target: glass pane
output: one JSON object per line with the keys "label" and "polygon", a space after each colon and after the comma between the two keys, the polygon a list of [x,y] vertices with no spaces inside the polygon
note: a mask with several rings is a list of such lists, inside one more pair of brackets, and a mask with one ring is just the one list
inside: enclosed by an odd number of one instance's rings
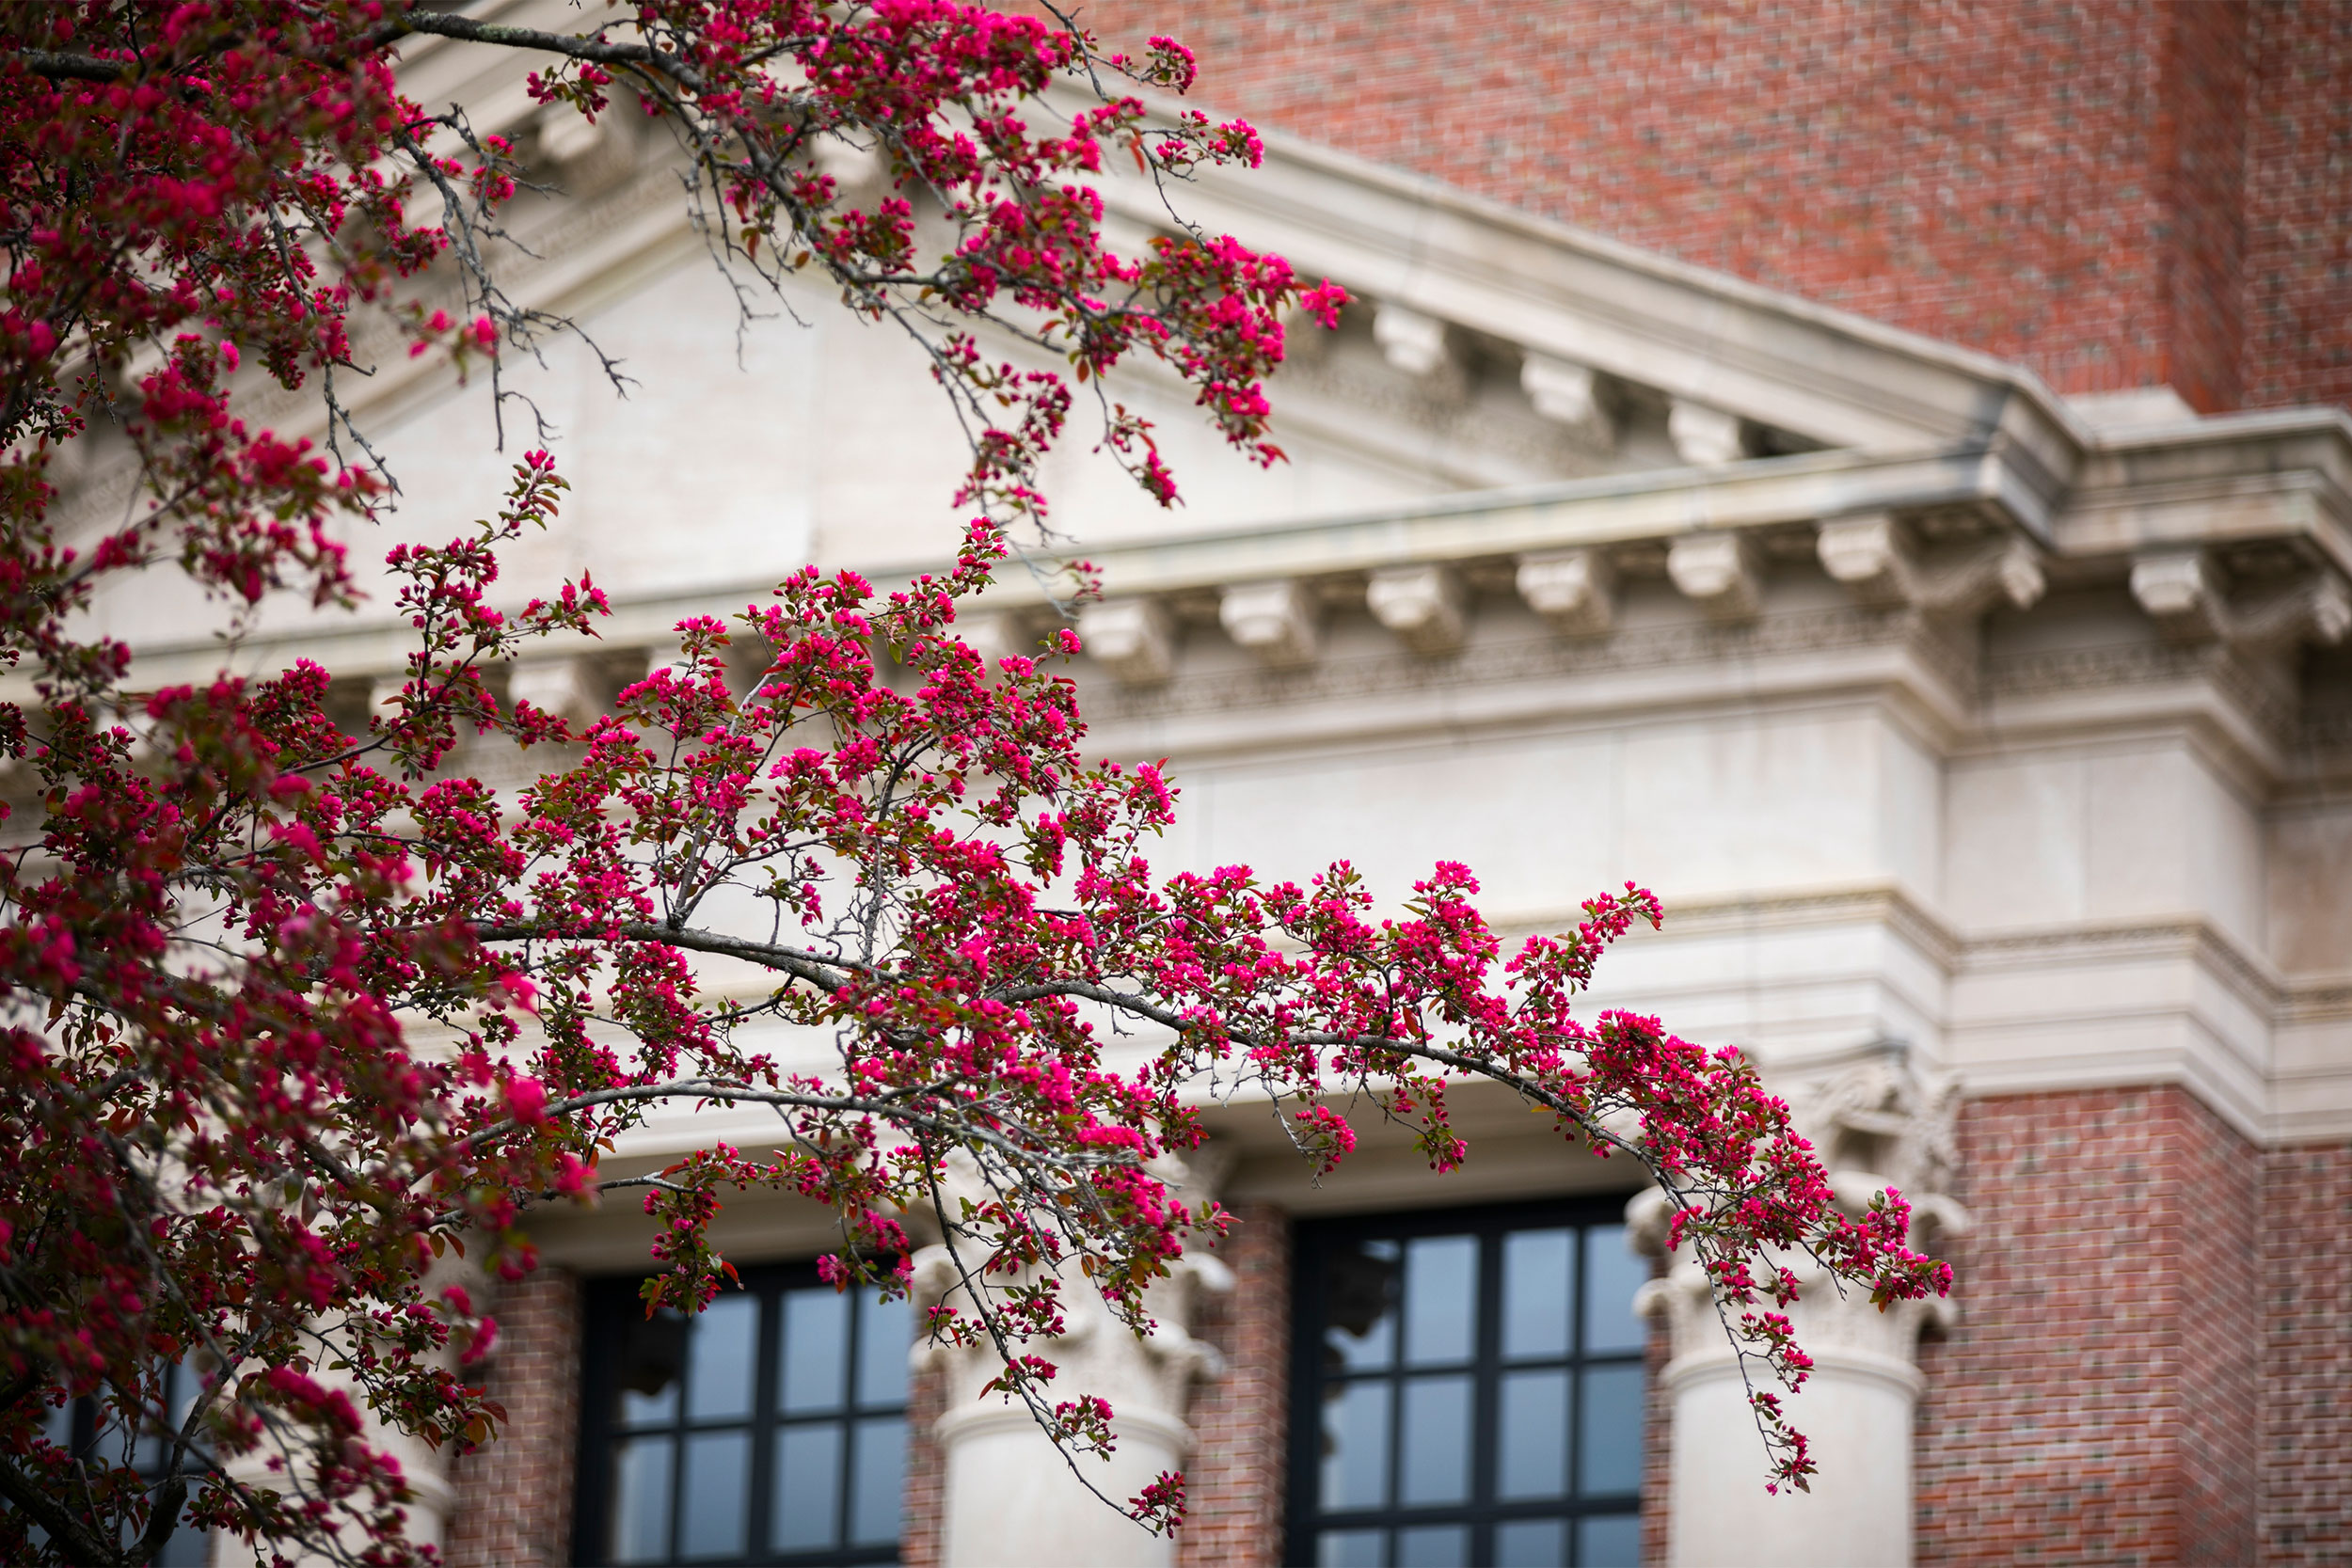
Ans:
{"label": "glass pane", "polygon": [[151,1419],[141,1419],[131,1447],[130,1463],[134,1467],[146,1474],[154,1474],[160,1470],[166,1448],[160,1425]]}
{"label": "glass pane", "polygon": [[1395,1242],[1367,1242],[1349,1251],[1333,1253],[1328,1261],[1325,1304],[1327,1363],[1333,1370],[1370,1370],[1389,1367],[1393,1356],[1399,1248]]}
{"label": "glass pane", "polygon": [[849,1298],[828,1288],[786,1291],[780,1403],[788,1414],[839,1407],[846,1368]]}
{"label": "glass pane", "polygon": [[626,1425],[668,1424],[675,1419],[678,1407],[678,1378],[683,1366],[690,1325],[685,1316],[666,1307],[648,1318],[632,1313],[624,1330],[621,1358],[619,1419]]}
{"label": "glass pane", "polygon": [[70,1399],[63,1402],[48,1406],[44,1412],[42,1433],[48,1442],[61,1448],[71,1448],[76,1402]]}
{"label": "glass pane", "polygon": [[1567,1523],[1562,1520],[1525,1520],[1503,1523],[1496,1527],[1496,1568],[1566,1568]]}
{"label": "glass pane", "polygon": [[1468,1568],[1470,1559],[1468,1528],[1459,1526],[1406,1528],[1396,1533],[1395,1568]]}
{"label": "glass pane", "polygon": [[751,1434],[741,1432],[692,1433],[685,1440],[681,1517],[681,1554],[688,1558],[730,1557],[742,1555],[746,1547],[751,1455]]}
{"label": "glass pane", "polygon": [[1406,1246],[1405,1292],[1406,1360],[1410,1365],[1467,1360],[1471,1356],[1475,1334],[1478,1247],[1475,1236],[1417,1238]]}
{"label": "glass pane", "polygon": [[1450,1503],[1468,1499],[1470,1450],[1471,1384],[1468,1376],[1411,1380],[1405,1384],[1399,1491],[1403,1504]]}
{"label": "glass pane", "polygon": [[828,1424],[784,1427],[777,1432],[776,1476],[771,1528],[772,1545],[781,1552],[834,1545],[839,1538],[838,1518],[841,1487],[842,1431],[838,1426]]}
{"label": "glass pane", "polygon": [[689,1419],[741,1418],[751,1412],[759,1305],[755,1297],[736,1293],[713,1300],[695,1323],[690,1338],[686,1409]]}
{"label": "glass pane", "polygon": [[1578,1524],[1578,1563],[1581,1568],[1640,1568],[1643,1560],[1641,1521],[1637,1514],[1588,1517]]}
{"label": "glass pane", "polygon": [[1575,1264],[1575,1232],[1567,1229],[1512,1232],[1503,1242],[1502,1354],[1507,1357],[1565,1356],[1570,1348]]}
{"label": "glass pane", "polygon": [[212,1561],[212,1538],[187,1522],[184,1508],[182,1522],[152,1560],[152,1568],[208,1568]]}
{"label": "glass pane", "polygon": [[1383,1568],[1383,1531],[1372,1530],[1326,1531],[1319,1536],[1316,1560],[1319,1568]]}
{"label": "glass pane", "polygon": [[1321,1506],[1327,1511],[1379,1506],[1386,1501],[1391,1387],[1385,1381],[1346,1385],[1326,1406]]}
{"label": "glass pane", "polygon": [[1579,1416],[1580,1490],[1585,1494],[1631,1493],[1640,1486],[1643,1454],[1643,1369],[1637,1365],[1590,1369],[1583,1373]]}
{"label": "glass pane", "polygon": [[905,1422],[899,1418],[862,1420],[855,1428],[850,1538],[852,1544],[882,1544],[896,1542],[899,1535],[902,1506]]}
{"label": "glass pane", "polygon": [[911,1306],[905,1299],[884,1303],[876,1289],[861,1291],[856,1397],[860,1404],[868,1406],[904,1403],[913,1329]]}
{"label": "glass pane", "polygon": [[616,1563],[658,1562],[669,1557],[672,1440],[665,1436],[619,1443],[615,1449],[612,1554]]}
{"label": "glass pane", "polygon": [[1497,1450],[1498,1461],[1497,1496],[1506,1499],[1555,1497],[1567,1494],[1569,1373],[1561,1370],[1514,1373],[1502,1379]]}
{"label": "glass pane", "polygon": [[1585,1319],[1584,1349],[1589,1354],[1644,1349],[1647,1339],[1646,1324],[1633,1314],[1633,1296],[1650,1276],[1648,1262],[1629,1250],[1624,1226],[1592,1227],[1586,1233],[1584,1315]]}

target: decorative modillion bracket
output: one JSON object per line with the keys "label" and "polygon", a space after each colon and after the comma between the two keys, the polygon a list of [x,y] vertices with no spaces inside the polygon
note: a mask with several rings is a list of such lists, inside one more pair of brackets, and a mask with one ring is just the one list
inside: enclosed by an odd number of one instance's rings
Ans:
{"label": "decorative modillion bracket", "polygon": [[1615,420],[1602,398],[1598,378],[1590,368],[1530,352],[1521,363],[1521,387],[1538,416],[1565,427],[1588,444],[1605,449],[1614,446],[1617,434]]}
{"label": "decorative modillion bracket", "polygon": [[1085,607],[1079,613],[1077,631],[1086,653],[1120,683],[1144,686],[1167,680],[1172,672],[1174,661],[1174,630],[1166,612],[1157,602],[1146,599],[1110,600]]}
{"label": "decorative modillion bracket", "polygon": [[1747,455],[1745,432],[1739,417],[1731,413],[1677,397],[1671,400],[1667,433],[1681,461],[1696,467],[1715,467],[1738,461]]}
{"label": "decorative modillion bracket", "polygon": [[1755,545],[1746,535],[1735,532],[1722,531],[1685,535],[1671,542],[1667,561],[1668,575],[1677,590],[1700,606],[1713,620],[1745,621],[1757,614],[1761,601],[1761,562]]}
{"label": "decorative modillion bracket", "polygon": [[1225,590],[1219,604],[1219,620],[1232,640],[1272,668],[1292,668],[1313,661],[1319,647],[1319,617],[1312,589],[1296,579],[1284,578],[1236,586]]}
{"label": "decorative modillion bracket", "polygon": [[1372,573],[1367,585],[1367,607],[1375,618],[1416,653],[1433,657],[1453,653],[1462,645],[1466,627],[1466,599],[1458,573],[1438,565],[1421,565],[1380,570]]}
{"label": "decorative modillion bracket", "polygon": [[2178,642],[2220,641],[2247,651],[2271,651],[2308,641],[2332,647],[2352,632],[2352,598],[2342,579],[2322,566],[2309,570],[2298,580],[2241,600],[2229,594],[2218,567],[2203,550],[2156,552],[2135,561],[2129,580],[2133,596],[2168,640]]}
{"label": "decorative modillion bracket", "polygon": [[1522,555],[1517,564],[1516,586],[1523,601],[1564,637],[1589,637],[1608,633],[1615,619],[1616,574],[1607,556],[1595,548],[1578,548]]}
{"label": "decorative modillion bracket", "polygon": [[1867,603],[1910,606],[1933,614],[1968,615],[2003,602],[2020,610],[2032,607],[2044,594],[2047,583],[2033,545],[2021,538],[1994,539],[1948,560],[1923,562],[1904,525],[1890,514],[1875,513],[1830,520],[1821,525],[1817,541],[1817,556],[1827,574]]}

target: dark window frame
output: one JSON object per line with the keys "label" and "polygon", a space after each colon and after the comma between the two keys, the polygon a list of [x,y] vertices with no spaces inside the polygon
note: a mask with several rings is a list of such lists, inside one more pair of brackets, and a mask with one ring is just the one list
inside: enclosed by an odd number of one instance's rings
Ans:
{"label": "dark window frame", "polygon": [[[101,1418],[101,1399],[84,1394],[48,1411],[42,1435],[78,1461],[98,1457],[109,1464],[120,1463],[127,1447],[121,1429]],[[187,1522],[185,1516],[214,1468],[193,1453],[180,1475],[187,1489],[182,1523],[167,1540],[155,1561],[155,1568],[208,1563],[212,1559],[213,1534]],[[144,1481],[151,1495],[164,1483],[160,1449],[172,1439],[160,1433],[141,1432],[128,1439],[129,1466]],[[182,1420],[200,1391],[200,1372],[186,1362],[164,1367],[166,1410]]]}
{"label": "dark window frame", "polygon": [[[1291,1288],[1293,1317],[1283,1563],[1312,1565],[1319,1533],[1352,1528],[1394,1530],[1418,1525],[1466,1526],[1470,1529],[1470,1563],[1495,1561],[1494,1528],[1499,1524],[1523,1519],[1565,1519],[1573,1554],[1578,1519],[1640,1513],[1641,1492],[1585,1495],[1572,1485],[1563,1499],[1497,1500],[1497,1402],[1505,1362],[1500,1348],[1502,1236],[1512,1231],[1569,1227],[1583,1227],[1624,1225],[1625,1193],[1602,1196],[1297,1220],[1294,1234]],[[1393,1389],[1405,1381],[1400,1362],[1384,1373],[1327,1376],[1321,1307],[1328,1259],[1343,1247],[1370,1241],[1467,1234],[1479,1238],[1480,1283],[1472,1381],[1470,1497],[1464,1503],[1321,1511],[1324,1428],[1321,1414],[1326,1384],[1385,1378]],[[1585,1354],[1584,1292],[1581,1274],[1566,1364],[1571,1370],[1629,1365],[1646,1368],[1647,1349]],[[1569,1473],[1574,1477],[1578,1436],[1571,1422]],[[1401,1421],[1403,1401],[1394,1401],[1390,1420]]]}
{"label": "dark window frame", "polygon": [[[678,1557],[681,1493],[673,1484],[670,1528],[673,1555],[661,1561],[708,1568],[849,1568],[852,1565],[897,1563],[904,1545],[902,1512],[900,1536],[887,1544],[827,1546],[798,1553],[771,1550],[776,1436],[786,1426],[827,1424],[841,1430],[846,1451],[859,1421],[907,1414],[908,1402],[860,1404],[851,1379],[848,1401],[839,1411],[807,1418],[779,1412],[777,1395],[785,1292],[822,1286],[814,1260],[738,1267],[742,1291],[761,1301],[750,1417],[698,1424],[722,1430],[748,1427],[751,1433],[746,1553],[731,1557]],[[625,1356],[619,1350],[646,1319],[639,1290],[644,1275],[590,1278],[584,1285],[573,1524],[573,1561],[586,1566],[612,1563],[612,1457],[620,1441],[666,1432],[680,1439],[699,1426],[684,1411],[682,1386],[678,1411],[666,1424],[626,1427],[616,1418]],[[853,1369],[862,1349],[852,1337],[845,1352]],[[847,1494],[853,1481],[846,1463],[838,1483]],[[838,1499],[846,1521],[850,1498]],[[739,1292],[723,1289],[720,1300]]]}

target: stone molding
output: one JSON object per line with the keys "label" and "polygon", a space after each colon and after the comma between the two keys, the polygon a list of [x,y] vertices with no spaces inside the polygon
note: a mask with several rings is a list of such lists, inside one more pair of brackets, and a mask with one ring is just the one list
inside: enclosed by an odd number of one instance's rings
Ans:
{"label": "stone molding", "polygon": [[1910,613],[1856,607],[1767,615],[1742,625],[1679,625],[1625,629],[1604,640],[1567,641],[1548,638],[1470,646],[1451,657],[1432,658],[1404,653],[1332,658],[1296,669],[1180,673],[1154,687],[1113,687],[1089,696],[1089,713],[1098,721],[1249,709],[1408,689],[1489,685],[1500,682],[1890,645],[1911,646],[1929,653],[1943,674],[1964,686],[1969,678],[1965,667],[1946,657]]}

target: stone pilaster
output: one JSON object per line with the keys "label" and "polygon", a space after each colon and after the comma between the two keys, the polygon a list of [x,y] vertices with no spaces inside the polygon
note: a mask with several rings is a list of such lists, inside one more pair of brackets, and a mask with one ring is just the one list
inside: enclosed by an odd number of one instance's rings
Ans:
{"label": "stone pilaster", "polygon": [[[1194,1377],[1221,1368],[1216,1349],[1189,1333],[1202,1295],[1232,1289],[1232,1273],[1212,1256],[1189,1254],[1146,1298],[1158,1330],[1140,1340],[1119,1324],[1094,1293],[1075,1278],[1064,1293],[1065,1335],[1032,1346],[1059,1370],[1051,1391],[1056,1399],[1093,1394],[1112,1405],[1117,1451],[1107,1462],[1081,1456],[1076,1474],[1021,1404],[981,1395],[1000,1365],[991,1351],[930,1348],[916,1354],[946,1385],[946,1408],[933,1429],[943,1473],[939,1561],[946,1568],[981,1568],[1015,1562],[1039,1568],[1173,1568],[1174,1542],[1147,1532],[1111,1506],[1136,1496],[1163,1471],[1184,1470],[1195,1442],[1184,1415]],[[915,1258],[916,1296],[935,1300],[960,1290],[945,1248],[931,1246]]]}
{"label": "stone pilaster", "polygon": [[[1905,1303],[1881,1313],[1862,1292],[1840,1292],[1810,1259],[1790,1259],[1803,1293],[1789,1310],[1800,1343],[1816,1363],[1804,1390],[1788,1402],[1792,1420],[1809,1435],[1820,1470],[1808,1493],[1768,1495],[1764,1453],[1749,1411],[1740,1364],[1718,1318],[1707,1277],[1688,1254],[1677,1253],[1642,1294],[1645,1309],[1667,1323],[1672,1350],[1661,1379],[1672,1423],[1668,1511],[1669,1561],[1692,1565],[1739,1561],[1768,1568],[1850,1563],[1888,1568],[1913,1560],[1913,1419],[1924,1383],[1915,1361],[1918,1334],[1950,1311],[1948,1302]],[[1880,1047],[1804,1085],[1790,1096],[1800,1125],[1820,1152],[1841,1204],[1855,1210],[1890,1184],[1904,1192],[1925,1247],[1964,1223],[1947,1193],[1951,1177],[1956,1080],[1918,1072],[1899,1047]],[[1662,1246],[1665,1203],[1651,1191],[1629,1205],[1629,1222],[1653,1248]]]}

